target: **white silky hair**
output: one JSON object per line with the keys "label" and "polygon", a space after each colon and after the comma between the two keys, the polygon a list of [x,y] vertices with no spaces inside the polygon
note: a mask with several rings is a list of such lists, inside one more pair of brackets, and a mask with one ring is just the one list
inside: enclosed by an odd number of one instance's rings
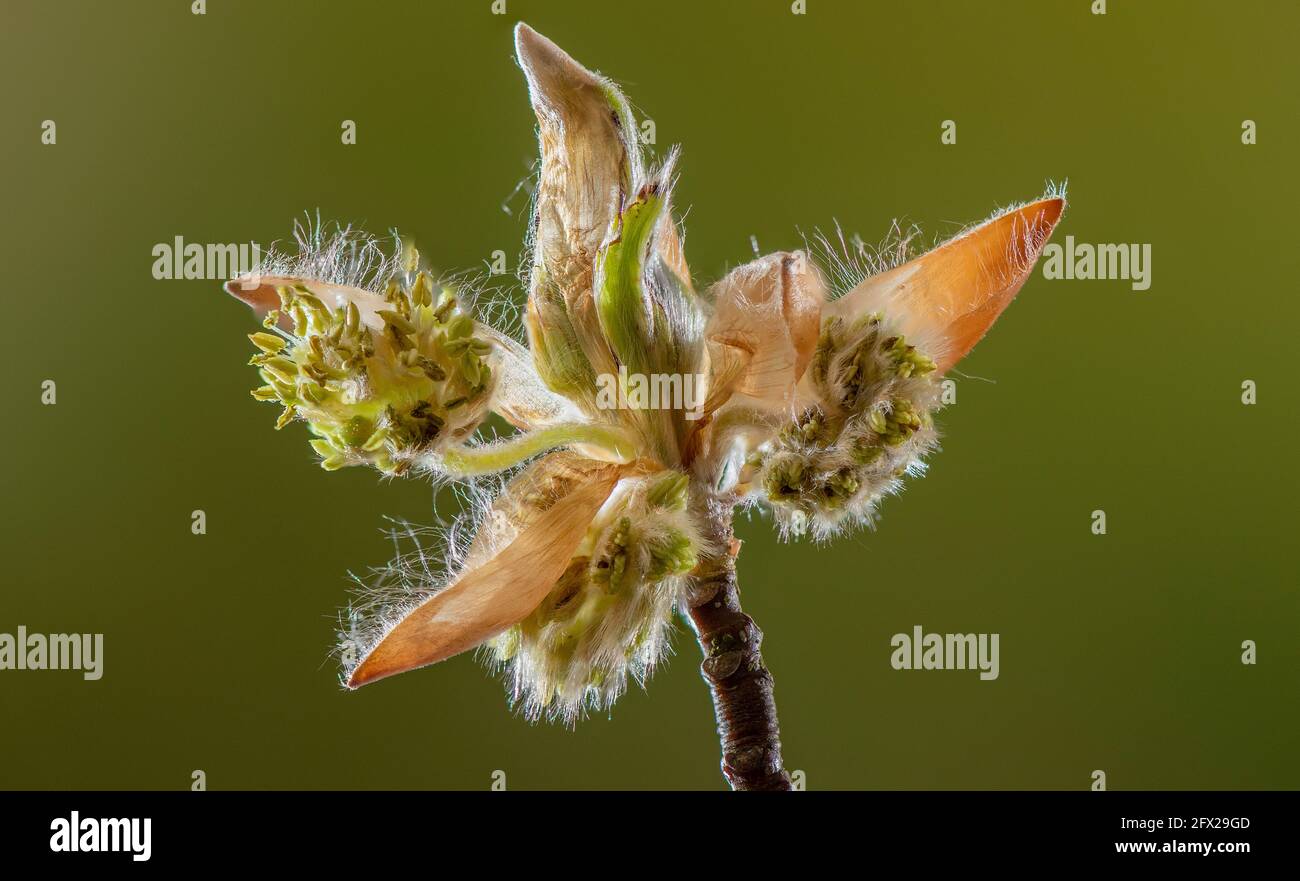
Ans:
{"label": "white silky hair", "polygon": [[402,273],[401,242],[395,231],[385,240],[352,226],[334,222],[322,222],[318,211],[314,217],[308,213],[294,223],[293,250],[280,242],[274,242],[263,255],[259,268],[261,275],[299,277],[374,291],[381,290],[388,278]]}
{"label": "white silky hair", "polygon": [[[644,577],[650,563],[650,545],[674,533],[685,535],[697,553],[717,553],[705,540],[697,525],[699,513],[691,508],[669,510],[649,503],[648,489],[670,472],[622,478],[593,520],[574,560],[587,555],[594,564],[623,520],[631,523],[637,539],[629,551],[628,573],[638,573],[633,583],[624,585],[614,594],[605,596],[610,601],[592,627],[584,629],[569,652],[560,651],[562,619],[552,619],[531,634],[518,633],[508,656],[502,656],[512,637],[508,633],[484,645],[479,652],[496,670],[503,671],[512,706],[531,722],[543,719],[571,727],[591,713],[608,712],[627,688],[630,680],[644,687],[660,663],[671,653],[674,611],[683,607],[693,580],[684,576],[671,576],[654,580]],[[585,568],[577,577],[586,585],[593,569]]]}
{"label": "white silky hair", "polygon": [[[441,484],[449,487],[460,510],[433,525],[418,525],[402,518],[389,518],[385,531],[394,545],[394,558],[362,575],[349,573],[353,585],[352,598],[340,614],[336,653],[342,665],[341,680],[345,684],[362,660],[413,610],[454,582],[463,573],[472,542],[507,483],[528,466],[530,461],[504,472],[455,481],[435,479],[435,497]],[[500,550],[509,541],[486,533],[492,554]]]}

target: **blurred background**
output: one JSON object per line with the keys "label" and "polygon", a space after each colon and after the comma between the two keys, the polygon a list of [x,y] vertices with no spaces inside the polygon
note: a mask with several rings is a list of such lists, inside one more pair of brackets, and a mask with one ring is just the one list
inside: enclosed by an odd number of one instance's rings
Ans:
{"label": "blurred background", "polygon": [[[0,788],[187,788],[199,768],[212,788],[487,788],[502,769],[511,788],[722,788],[712,708],[689,631],[652,683],[574,730],[528,723],[508,710],[502,685],[468,654],[348,695],[328,654],[348,577],[389,559],[384,515],[427,523],[456,505],[418,481],[381,482],[373,471],[321,472],[300,425],[272,432],[276,411],[249,398],[252,315],[211,281],[154,280],[152,248],[171,241],[266,244],[288,237],[302,212],[411,235],[438,268],[482,270],[500,249],[516,272],[526,225],[535,123],[512,52],[511,26],[525,19],[588,65],[617,78],[656,130],[658,153],[683,143],[678,211],[688,211],[687,257],[699,282],[763,252],[800,247],[803,234],[835,224],[877,242],[895,221],[921,224],[931,241],[1068,177],[1071,206],[1054,240],[1151,244],[1151,289],[1116,281],[1032,280],[958,375],[958,402],[940,415],[945,441],[929,475],[883,505],[881,527],[825,547],[780,544],[763,516],[739,523],[744,604],[765,631],[788,763],[814,788],[1086,789],[1101,768],[1111,789],[1300,787],[1296,561],[1295,379],[1296,276],[1297,6],[1270,2],[1113,3],[1103,17],[1087,1],[808,3],[802,16],[785,0],[624,4],[513,0],[496,16],[491,3],[209,1],[200,16],[185,2],[5,2],[0,40],[5,310],[0,631],[104,633],[104,677],[0,670]],[[929,632],[999,632],[1001,677],[988,683],[972,672],[896,672],[889,664],[891,635],[920,624]],[[57,405],[40,403],[44,380],[57,381]],[[207,535],[190,533],[194,509],[206,511]],[[42,121],[57,122],[57,144],[41,144]],[[956,122],[957,144],[940,144],[942,121]],[[1242,405],[1243,381],[1258,383],[1258,404]],[[1258,144],[1242,145],[1244,119],[1257,122]],[[1258,643],[1258,664],[1240,662],[1246,639]],[[356,121],[356,145],[339,141],[345,119]],[[1090,531],[1096,509],[1107,512],[1107,535]]]}

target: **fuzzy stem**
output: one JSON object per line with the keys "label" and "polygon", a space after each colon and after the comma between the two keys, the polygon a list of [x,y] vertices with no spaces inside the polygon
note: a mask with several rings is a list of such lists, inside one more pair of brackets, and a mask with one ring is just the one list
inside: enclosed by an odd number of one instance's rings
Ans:
{"label": "fuzzy stem", "polygon": [[632,457],[633,444],[627,434],[615,426],[594,424],[578,425],[564,424],[522,433],[496,443],[459,447],[445,450],[431,459],[430,464],[437,470],[448,472],[458,477],[471,476],[502,471],[518,464],[538,454],[557,447],[584,444],[599,448],[615,458],[627,461]]}
{"label": "fuzzy stem", "polygon": [[736,575],[731,510],[710,512],[710,538],[722,552],[703,561],[695,572],[698,586],[688,612],[705,657],[700,670],[712,693],[722,753],[721,770],[733,790],[791,790],[791,779],[783,764],[772,678],[759,652],[763,633],[741,608]]}

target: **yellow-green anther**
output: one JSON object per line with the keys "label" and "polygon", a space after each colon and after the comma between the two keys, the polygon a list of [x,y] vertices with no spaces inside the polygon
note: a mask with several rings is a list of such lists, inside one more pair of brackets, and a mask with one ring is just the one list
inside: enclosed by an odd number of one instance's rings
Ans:
{"label": "yellow-green anther", "polygon": [[410,334],[403,332],[400,328],[390,323],[385,325],[389,337],[399,352],[412,349],[417,345],[410,337]]}
{"label": "yellow-green anther", "polygon": [[477,357],[467,352],[460,360],[461,369],[468,384],[472,387],[477,387],[482,379],[481,370],[481,363]]}
{"label": "yellow-green anther", "polygon": [[264,352],[271,354],[275,354],[285,347],[286,342],[282,337],[272,334],[262,332],[258,332],[248,335],[250,340],[260,349]]}
{"label": "yellow-green anther", "polygon": [[318,383],[314,381],[305,381],[300,383],[298,388],[301,396],[307,401],[313,404],[319,404],[323,402],[327,394],[324,388]]}
{"label": "yellow-green anther", "polygon": [[822,444],[833,439],[834,431],[828,426],[826,416],[819,410],[814,408],[804,411],[802,415],[782,429],[782,441],[794,445]]}
{"label": "yellow-green anther", "polygon": [[914,430],[921,426],[921,419],[911,401],[905,398],[895,397],[892,401],[891,417],[895,422],[909,430]]}
{"label": "yellow-green anther", "polygon": [[816,413],[800,426],[800,432],[805,443],[812,443],[820,436],[822,425],[820,417]]}
{"label": "yellow-green anther", "polygon": [[378,314],[387,324],[396,328],[403,334],[411,334],[416,333],[416,327],[408,320],[397,312],[390,310],[378,310]]}
{"label": "yellow-green anther", "polygon": [[434,316],[439,324],[445,324],[450,314],[455,307],[457,302],[454,292],[451,288],[444,287],[440,294],[439,303],[434,312]]}
{"label": "yellow-green anther", "polygon": [[888,426],[886,417],[883,411],[879,409],[873,409],[868,416],[868,422],[872,430],[879,434],[884,434],[887,430]]}
{"label": "yellow-green anther", "polygon": [[446,372],[436,362],[429,358],[421,356],[416,363],[429,379],[438,382],[446,379]]}
{"label": "yellow-green anther", "polygon": [[294,406],[290,405],[285,407],[278,419],[275,425],[275,429],[279,430],[293,420],[296,414]]}
{"label": "yellow-green anther", "polygon": [[318,327],[326,327],[330,322],[332,313],[324,303],[303,288],[297,295],[296,301],[312,320],[313,319]]}
{"label": "yellow-green anther", "polygon": [[922,353],[918,352],[914,346],[908,344],[902,336],[888,338],[883,342],[882,347],[900,377],[906,378],[915,375],[919,376],[927,374],[935,369],[935,363]]}
{"label": "yellow-green anther", "polygon": [[315,452],[323,458],[333,457],[339,452],[328,440],[319,438],[312,439],[308,442]]}
{"label": "yellow-green anther", "polygon": [[413,304],[419,306],[432,304],[432,280],[428,273],[421,271],[417,276],[414,284],[411,290],[411,300]]}
{"label": "yellow-green anther", "polygon": [[298,367],[294,362],[282,357],[269,357],[260,362],[260,366],[282,382],[291,385],[297,380]]}
{"label": "yellow-green anther", "polygon": [[286,400],[295,396],[295,387],[291,384],[285,384],[267,370],[263,369],[258,371],[261,379],[270,386],[274,388],[278,397]]}
{"label": "yellow-green anther", "polygon": [[408,237],[402,237],[401,242],[401,263],[404,270],[408,273],[415,271],[419,263],[419,252],[414,244],[413,240]]}
{"label": "yellow-green anther", "polygon": [[452,319],[447,325],[446,334],[448,340],[459,340],[468,337],[472,334],[474,327],[472,319],[468,316],[463,314],[459,314]]}
{"label": "yellow-green anther", "polygon": [[279,394],[275,388],[269,385],[265,385],[249,392],[257,401],[271,401],[279,399]]}

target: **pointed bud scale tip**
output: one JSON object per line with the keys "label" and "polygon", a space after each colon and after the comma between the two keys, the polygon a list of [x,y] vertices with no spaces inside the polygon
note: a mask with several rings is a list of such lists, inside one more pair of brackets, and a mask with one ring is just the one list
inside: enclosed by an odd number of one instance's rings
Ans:
{"label": "pointed bud scale tip", "polygon": [[248,305],[261,317],[271,310],[280,308],[280,300],[273,285],[265,284],[251,278],[239,278],[225,282],[224,289],[227,293]]}
{"label": "pointed bud scale tip", "polygon": [[517,57],[535,99],[545,99],[581,85],[598,83],[597,78],[552,41],[520,21],[515,28],[515,44]]}
{"label": "pointed bud scale tip", "polygon": [[898,322],[905,334],[927,344],[940,375],[958,363],[982,338],[1025,283],[1067,204],[1063,197],[1051,196],[1004,212],[915,259],[886,272],[870,277],[832,305],[827,312],[848,317],[880,311]]}
{"label": "pointed bud scale tip", "polygon": [[222,285],[227,293],[249,306],[259,319],[265,319],[271,313],[277,313],[275,322],[282,330],[291,331],[295,324],[290,316],[279,312],[282,305],[277,287],[284,279],[271,279],[253,275],[229,280]]}

